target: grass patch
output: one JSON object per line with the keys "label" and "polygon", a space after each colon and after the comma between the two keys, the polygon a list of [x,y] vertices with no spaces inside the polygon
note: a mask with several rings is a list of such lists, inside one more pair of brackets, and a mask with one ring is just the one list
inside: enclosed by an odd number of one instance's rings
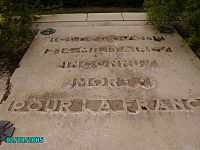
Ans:
{"label": "grass patch", "polygon": [[0,24],[3,23],[4,18],[0,15]]}

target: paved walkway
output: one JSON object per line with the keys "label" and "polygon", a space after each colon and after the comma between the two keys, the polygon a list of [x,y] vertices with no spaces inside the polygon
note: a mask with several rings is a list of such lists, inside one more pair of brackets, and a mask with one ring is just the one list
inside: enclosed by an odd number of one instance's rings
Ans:
{"label": "paved walkway", "polygon": [[101,21],[146,21],[147,19],[146,13],[88,13],[86,14],[62,14],[46,15],[42,15],[40,20],[36,21],[40,23],[57,22],[84,22]]}

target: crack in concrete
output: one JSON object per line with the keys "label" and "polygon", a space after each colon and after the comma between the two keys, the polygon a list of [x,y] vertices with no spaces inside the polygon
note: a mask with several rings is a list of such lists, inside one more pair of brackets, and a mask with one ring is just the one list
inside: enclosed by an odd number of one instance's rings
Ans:
{"label": "crack in concrete", "polygon": [[121,16],[123,20],[123,22],[124,20],[125,22],[124,17],[122,13],[121,11]]}
{"label": "crack in concrete", "polygon": [[11,87],[10,78],[10,76],[6,82],[6,87],[5,92],[2,99],[0,100],[0,104],[2,104],[5,100],[6,102],[6,100],[10,94]]}

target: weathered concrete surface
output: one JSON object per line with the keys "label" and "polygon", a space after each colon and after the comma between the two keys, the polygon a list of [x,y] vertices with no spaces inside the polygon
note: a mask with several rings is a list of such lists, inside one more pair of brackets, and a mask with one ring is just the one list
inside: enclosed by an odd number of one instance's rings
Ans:
{"label": "weathered concrete surface", "polygon": [[99,13],[89,13],[87,14],[63,14],[45,15],[41,15],[39,20],[35,21],[35,25],[41,29],[49,27],[79,27],[98,26],[135,26],[146,25],[147,23],[147,14],[145,13]]}
{"label": "weathered concrete surface", "polygon": [[96,21],[105,21],[105,20],[109,21],[113,20],[111,21],[124,21],[146,21],[147,19],[147,14],[145,13],[130,13],[127,12],[123,13],[96,13],[78,14],[58,14],[48,15],[44,15],[38,16],[41,18],[35,22],[37,22],[41,23],[46,22],[44,23],[53,22],[79,22]]}
{"label": "weathered concrete surface", "polygon": [[131,20],[138,21],[146,21],[147,19],[147,14],[145,13],[122,13],[122,15],[125,21]]}
{"label": "weathered concrete surface", "polygon": [[18,150],[32,149],[43,150],[65,149],[70,150],[91,150],[95,149],[100,150],[108,149],[117,150],[141,150],[145,149],[156,150],[200,150],[200,141],[200,61],[188,47],[184,43],[182,38],[176,33],[169,35],[159,33],[152,27],[147,25],[133,26],[104,26],[100,26],[64,27],[55,27],[57,33],[50,36],[45,36],[38,34],[11,79],[12,86],[11,93],[6,101],[0,105],[1,120],[10,120],[15,124],[16,130],[14,136],[24,136],[28,137],[33,136],[43,136],[45,141],[43,144],[11,144],[3,143],[2,149],[7,150],[13,149]]}
{"label": "weathered concrete surface", "polygon": [[70,21],[74,22],[72,21],[81,21],[79,22],[84,21],[86,21],[87,17],[87,14],[55,14],[51,15],[44,15],[40,16],[40,19],[36,21],[39,22],[59,22],[66,21],[66,22]]}
{"label": "weathered concrete surface", "polygon": [[94,21],[78,22],[68,22],[62,21],[64,22],[53,22],[37,23],[36,21],[35,25],[37,26],[38,25],[40,29],[44,29],[48,27],[58,28],[61,27],[80,27],[97,26],[140,26],[147,25],[147,21]]}
{"label": "weathered concrete surface", "polygon": [[119,20],[123,21],[123,17],[122,17],[121,13],[90,13],[89,12],[87,21],[97,21],[108,20],[112,20],[112,21],[116,20],[120,21]]}

